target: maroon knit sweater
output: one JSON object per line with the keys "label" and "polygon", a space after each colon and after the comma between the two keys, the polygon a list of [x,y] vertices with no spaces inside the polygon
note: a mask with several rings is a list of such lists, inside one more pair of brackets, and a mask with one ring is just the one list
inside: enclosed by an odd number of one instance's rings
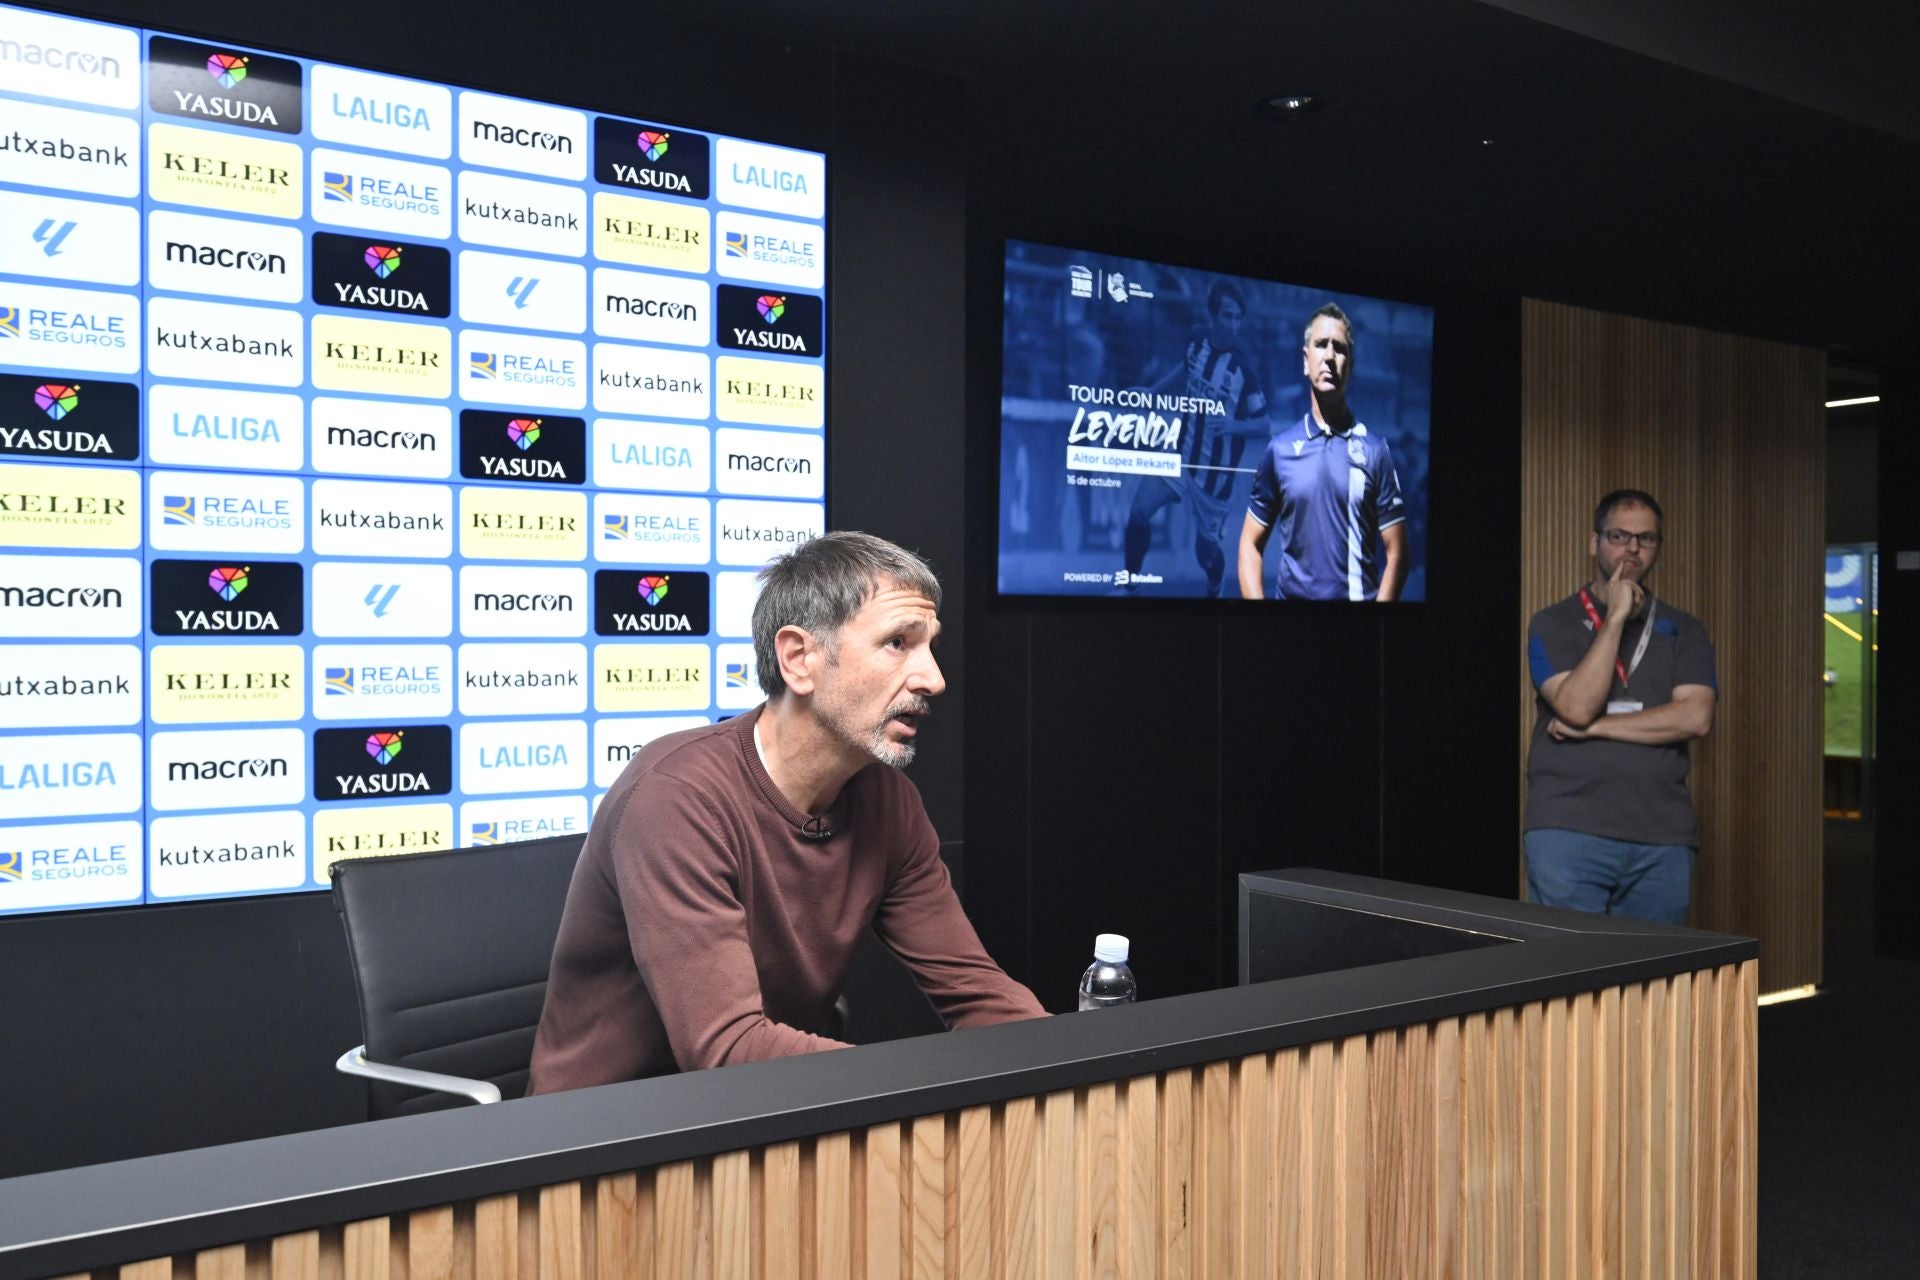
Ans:
{"label": "maroon knit sweater", "polygon": [[874,763],[851,778],[827,815],[831,838],[813,842],[798,833],[808,816],[789,803],[766,773],[753,742],[759,710],[723,723],[663,736],[637,754],[605,797],[589,832],[569,890],[533,1052],[530,1095],[847,1046],[801,1029],[824,1026],[868,924],[903,961],[950,1026],[967,1027],[1044,1016],[1032,993],[1006,976],[984,951],[956,898],[917,790],[897,769]]}

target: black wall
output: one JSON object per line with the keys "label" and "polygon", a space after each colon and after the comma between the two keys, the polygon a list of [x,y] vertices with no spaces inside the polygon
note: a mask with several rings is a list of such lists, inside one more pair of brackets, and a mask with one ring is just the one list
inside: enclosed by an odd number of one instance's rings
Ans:
{"label": "black wall", "polygon": [[[1517,882],[1517,748],[1514,719],[1521,625],[1512,603],[1519,576],[1519,302],[1513,298],[1421,289],[1417,283],[1370,279],[1349,267],[1286,259],[1182,227],[1178,236],[1088,224],[1093,208],[979,212],[972,226],[969,301],[967,810],[969,910],[990,950],[1053,1010],[1068,1008],[1097,931],[1127,933],[1144,995],[1173,995],[1232,983],[1236,964],[1235,876],[1242,871],[1316,866],[1511,897]],[[995,580],[1002,240],[1008,236],[1433,303],[1436,307],[1428,602],[1381,607],[997,598]]]}
{"label": "black wall", "polygon": [[1885,955],[1920,959],[1920,832],[1920,736],[1915,716],[1920,700],[1920,570],[1898,568],[1898,554],[1920,554],[1920,506],[1913,501],[1914,484],[1920,480],[1920,374],[1906,372],[1883,379],[1879,407],[1879,546],[1881,555],[1878,677],[1876,718],[1878,753],[1875,787],[1875,950]]}

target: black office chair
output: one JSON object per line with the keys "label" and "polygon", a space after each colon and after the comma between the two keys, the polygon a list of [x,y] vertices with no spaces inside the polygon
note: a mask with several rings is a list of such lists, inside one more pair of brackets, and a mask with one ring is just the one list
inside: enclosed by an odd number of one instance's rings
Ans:
{"label": "black office chair", "polygon": [[451,1107],[462,1097],[484,1103],[523,1096],[561,915],[583,837],[566,837],[428,853],[344,860],[331,867],[333,899],[345,926],[357,988],[365,1042],[338,1059],[337,1070],[370,1079],[369,1115],[376,1119]]}

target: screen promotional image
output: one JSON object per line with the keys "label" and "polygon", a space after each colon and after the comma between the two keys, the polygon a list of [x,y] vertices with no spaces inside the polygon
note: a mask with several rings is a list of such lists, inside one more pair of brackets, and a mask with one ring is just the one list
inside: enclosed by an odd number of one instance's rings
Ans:
{"label": "screen promotional image", "polygon": [[757,705],[750,627],[757,567],[825,527],[825,156],[644,118],[604,113],[0,4],[0,915],[323,888],[334,860],[585,833],[596,800],[647,741]]}
{"label": "screen promotional image", "polygon": [[1014,595],[1375,602],[1425,599],[1433,314],[1431,307],[1009,239],[1005,259],[998,580],[1000,593]]}

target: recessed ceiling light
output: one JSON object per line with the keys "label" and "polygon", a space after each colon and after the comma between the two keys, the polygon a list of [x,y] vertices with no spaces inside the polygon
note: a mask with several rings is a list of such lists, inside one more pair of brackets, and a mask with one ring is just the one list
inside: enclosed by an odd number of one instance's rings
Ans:
{"label": "recessed ceiling light", "polygon": [[1324,97],[1316,93],[1277,94],[1260,100],[1253,105],[1253,113],[1260,118],[1272,120],[1289,120],[1321,110],[1327,105]]}

